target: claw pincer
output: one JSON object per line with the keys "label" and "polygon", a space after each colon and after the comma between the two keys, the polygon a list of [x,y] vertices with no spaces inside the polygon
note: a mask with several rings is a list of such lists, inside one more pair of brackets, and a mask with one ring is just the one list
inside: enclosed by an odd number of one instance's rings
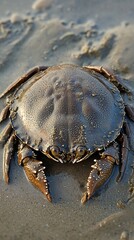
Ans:
{"label": "claw pincer", "polygon": [[84,203],[91,198],[98,188],[104,184],[108,179],[110,177],[113,170],[114,165],[115,161],[115,159],[111,157],[107,156],[108,157],[99,160],[95,160],[95,164],[91,166],[93,169],[90,173],[87,182],[87,190],[83,195],[81,201],[83,203]]}

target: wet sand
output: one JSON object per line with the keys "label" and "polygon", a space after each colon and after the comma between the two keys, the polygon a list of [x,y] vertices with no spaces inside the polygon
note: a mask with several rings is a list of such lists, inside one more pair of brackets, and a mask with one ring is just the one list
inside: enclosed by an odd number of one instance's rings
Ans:
{"label": "wet sand", "polygon": [[[0,94],[12,82],[24,73],[30,68],[36,65],[55,65],[61,63],[73,63],[79,65],[102,65],[113,69],[123,80],[124,84],[130,88],[134,95],[134,49],[133,45],[134,27],[133,13],[134,11],[134,1],[129,1],[96,1],[90,0],[78,1],[76,0],[63,2],[59,0],[43,1],[19,1],[12,0],[12,6],[9,0],[6,0],[1,3],[0,10]],[[131,142],[131,151],[129,151],[127,168],[123,180],[119,183],[115,182],[119,170],[116,166],[109,182],[88,202],[83,207],[80,203],[81,196],[84,191],[85,185],[90,169],[91,161],[87,160],[75,165],[67,164],[63,165],[54,163],[47,160],[48,178],[53,199],[53,203],[48,203],[41,194],[28,183],[22,168],[17,165],[16,154],[11,164],[10,179],[10,184],[6,185],[3,180],[2,173],[2,161],[3,145],[0,146],[0,239],[4,240],[37,239],[55,239],[85,239],[99,240],[103,239],[116,240],[123,239],[128,240],[134,240],[134,175],[133,171],[134,167],[134,126],[133,122],[129,121],[129,125],[132,137]],[[4,101],[0,101],[0,111],[4,105]],[[5,123],[0,126],[0,130],[4,129]],[[124,97],[125,101],[130,101],[125,95]],[[134,96],[131,101],[134,102]]]}

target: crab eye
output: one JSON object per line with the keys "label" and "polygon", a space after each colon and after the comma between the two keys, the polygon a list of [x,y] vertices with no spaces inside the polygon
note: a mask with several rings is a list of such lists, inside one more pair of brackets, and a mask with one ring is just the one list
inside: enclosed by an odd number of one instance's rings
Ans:
{"label": "crab eye", "polygon": [[79,158],[83,157],[86,153],[86,148],[82,146],[78,146],[80,147],[77,147],[76,152],[76,156]]}
{"label": "crab eye", "polygon": [[53,156],[51,157],[58,158],[60,153],[60,149],[56,146],[51,146],[49,150],[51,155]]}

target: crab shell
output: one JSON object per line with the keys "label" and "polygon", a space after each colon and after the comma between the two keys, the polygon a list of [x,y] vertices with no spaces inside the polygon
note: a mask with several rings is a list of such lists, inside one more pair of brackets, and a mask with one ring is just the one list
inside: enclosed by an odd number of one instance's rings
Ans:
{"label": "crab shell", "polygon": [[12,126],[15,131],[16,136],[34,150],[40,151],[47,155],[47,151],[50,146],[55,146],[59,147],[60,151],[66,153],[64,154],[72,153],[77,147],[82,146],[87,149],[88,154],[79,160],[83,160],[96,151],[104,148],[114,141],[120,133],[123,123],[125,114],[123,101],[119,91],[116,86],[109,81],[102,75],[85,67],[81,67],[68,64],[50,67],[47,70],[38,72],[30,78],[14,92],[11,105],[10,106],[10,115]]}

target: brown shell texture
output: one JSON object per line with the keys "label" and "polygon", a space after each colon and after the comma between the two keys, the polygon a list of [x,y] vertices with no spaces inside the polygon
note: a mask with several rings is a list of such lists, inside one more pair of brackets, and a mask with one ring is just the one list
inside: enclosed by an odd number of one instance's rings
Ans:
{"label": "brown shell texture", "polygon": [[48,147],[52,145],[59,146],[61,150],[69,152],[71,148],[80,145],[85,146],[93,152],[99,148],[107,146],[111,142],[119,135],[124,119],[124,106],[122,98],[118,89],[103,76],[102,75],[78,66],[66,64],[54,67],[51,67],[34,75],[24,84],[20,86],[14,94],[14,99],[12,105],[11,103],[10,111],[15,110],[17,115],[11,118],[12,124],[16,134],[20,140],[26,143],[35,150],[39,150],[45,152]]}

